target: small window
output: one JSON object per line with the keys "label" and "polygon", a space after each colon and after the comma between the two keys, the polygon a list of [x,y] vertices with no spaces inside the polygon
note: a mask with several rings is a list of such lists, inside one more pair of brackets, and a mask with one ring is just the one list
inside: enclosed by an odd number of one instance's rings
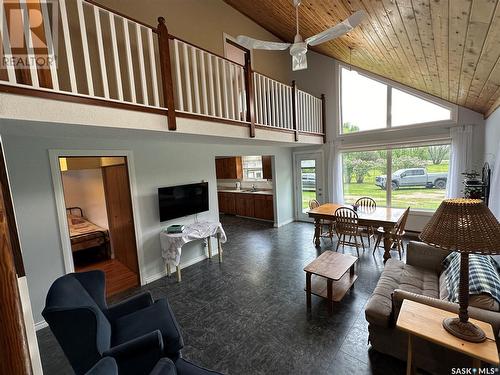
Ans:
{"label": "small window", "polygon": [[449,121],[453,118],[451,109],[422,98],[416,95],[398,89],[392,86],[370,78],[353,70],[341,67],[340,71],[341,93],[340,109],[341,117],[341,124],[340,133],[344,134],[385,129],[392,127],[408,126],[441,121]]}
{"label": "small window", "polygon": [[262,160],[262,156],[242,156],[243,179],[245,181],[250,181],[263,180]]}
{"label": "small window", "polygon": [[394,88],[392,88],[392,126],[396,127],[409,125],[447,120],[451,120],[451,112],[450,110],[415,96]]}
{"label": "small window", "polygon": [[341,104],[342,108],[342,127],[341,134],[385,128],[387,124],[387,86],[383,84],[359,74],[355,71],[342,68],[341,84],[342,96]]}

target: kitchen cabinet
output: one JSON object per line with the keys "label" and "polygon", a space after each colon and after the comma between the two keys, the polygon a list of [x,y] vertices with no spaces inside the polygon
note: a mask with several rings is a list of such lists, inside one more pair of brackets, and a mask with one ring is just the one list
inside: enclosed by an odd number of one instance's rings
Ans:
{"label": "kitchen cabinet", "polygon": [[218,192],[219,208],[219,212],[227,214],[233,214],[246,217],[255,218],[272,221],[274,220],[274,212],[273,195],[245,193]]}
{"label": "kitchen cabinet", "polygon": [[269,195],[255,195],[254,202],[254,217],[261,219],[268,220],[273,220],[274,216],[273,197]]}
{"label": "kitchen cabinet", "polygon": [[242,161],[241,157],[228,157],[226,158],[222,158],[216,159],[216,179],[242,179],[243,177]]}
{"label": "kitchen cabinet", "polygon": [[219,210],[221,212],[228,214],[236,214],[236,202],[235,197],[233,193],[223,192],[218,192]]}
{"label": "kitchen cabinet", "polygon": [[232,195],[236,196],[235,197],[236,203],[236,214],[241,216],[250,217],[254,217],[255,210],[254,203],[254,194],[247,194],[237,193]]}
{"label": "kitchen cabinet", "polygon": [[272,157],[270,156],[262,156],[262,165],[263,179],[271,180],[273,178],[272,175]]}

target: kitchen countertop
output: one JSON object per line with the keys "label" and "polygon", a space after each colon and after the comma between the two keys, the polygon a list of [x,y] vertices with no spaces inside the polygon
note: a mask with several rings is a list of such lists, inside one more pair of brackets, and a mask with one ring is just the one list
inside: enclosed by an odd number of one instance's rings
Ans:
{"label": "kitchen countertop", "polygon": [[239,190],[235,189],[228,188],[226,189],[222,188],[224,189],[217,189],[218,192],[237,193],[249,194],[260,195],[273,195],[273,192],[270,190],[262,190],[252,191],[244,189]]}

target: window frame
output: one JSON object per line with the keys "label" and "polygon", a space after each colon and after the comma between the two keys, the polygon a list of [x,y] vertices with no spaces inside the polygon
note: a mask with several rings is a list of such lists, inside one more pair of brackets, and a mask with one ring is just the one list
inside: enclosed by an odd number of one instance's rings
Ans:
{"label": "window frame", "polygon": [[[261,182],[268,181],[262,177],[262,178],[246,178],[245,172],[245,168],[246,170],[250,169],[244,167],[244,161],[243,159],[247,157],[258,156],[261,158],[261,164],[260,171],[262,176],[263,176],[263,172],[262,157],[261,155],[249,155],[245,156],[242,156],[242,181],[245,182]],[[258,171],[259,169],[257,168],[249,168],[255,170]]]}
{"label": "window frame", "polygon": [[[341,147],[339,151],[341,154],[353,152],[368,151],[378,151],[383,150],[387,151],[386,168],[386,176],[392,176],[393,172],[392,163],[393,165],[392,151],[404,148],[413,148],[434,146],[443,145],[447,145],[451,148],[451,138],[442,138],[444,139],[428,140],[429,141],[414,142],[406,144],[395,144],[391,145],[387,144],[383,145],[359,146]],[[432,216],[436,209],[415,209],[411,208],[411,214],[416,213],[423,216]],[[386,207],[391,208],[399,208],[392,206],[392,189],[386,189]],[[342,190],[344,187],[344,183],[342,183]],[[344,191],[343,189],[342,195],[344,196]],[[342,161],[342,163],[342,169],[344,166]],[[343,202],[345,205],[345,197]]]}
{"label": "window frame", "polygon": [[[336,62],[336,75],[338,84],[337,88],[338,100],[336,101],[337,109],[336,134],[338,138],[347,138],[362,134],[381,134],[395,132],[400,132],[406,129],[414,129],[444,126],[452,126],[458,124],[458,105],[450,103],[444,100],[431,95],[406,86],[394,81],[390,80],[356,67],[340,62]],[[378,82],[387,86],[387,98],[386,127],[377,129],[366,130],[350,133],[342,133],[343,122],[342,107],[342,69],[353,70],[359,74],[367,78]],[[444,108],[450,111],[450,119],[397,126],[392,127],[392,87],[403,92]]]}

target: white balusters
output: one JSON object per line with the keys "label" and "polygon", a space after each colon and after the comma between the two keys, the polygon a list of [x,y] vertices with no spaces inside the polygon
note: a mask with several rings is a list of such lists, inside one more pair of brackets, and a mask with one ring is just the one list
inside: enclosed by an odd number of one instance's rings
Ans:
{"label": "white balusters", "polygon": [[112,45],[113,57],[115,72],[115,78],[116,82],[118,99],[123,102],[124,95],[122,81],[120,63],[118,51],[116,31],[115,18],[114,13],[108,12],[109,18],[111,34],[111,41]]}
{"label": "white balusters", "polygon": [[191,52],[191,57],[192,69],[190,69],[192,73],[193,83],[193,91],[195,103],[195,113],[200,113],[200,97],[199,88],[198,73],[197,54],[197,50],[194,48],[190,46]]}
{"label": "white balusters", "polygon": [[201,93],[203,105],[203,114],[207,114],[209,113],[208,109],[207,90],[206,69],[205,64],[205,57],[206,53],[204,51],[200,51],[200,60],[201,82]]}
{"label": "white balusters", "polygon": [[177,103],[178,107],[181,111],[185,110],[184,106],[183,93],[183,87],[181,75],[181,67],[179,49],[179,41],[176,39],[174,39],[174,59],[175,71],[176,81]]}
{"label": "white balusters", "polygon": [[32,87],[38,88],[39,86],[38,74],[37,71],[36,64],[31,63],[35,61],[35,56],[33,48],[33,42],[30,29],[29,16],[26,0],[19,0],[19,4],[21,8],[22,13],[21,14],[25,37],[27,54],[29,61],[29,67]]}
{"label": "white balusters", "polygon": [[153,34],[152,30],[148,28],[147,30],[148,42],[149,55],[150,63],[151,74],[151,78],[153,93],[153,98],[154,106],[158,107],[160,105],[159,100],[159,93],[157,75],[156,65],[155,54],[153,43]]}
{"label": "white balusters", "polygon": [[210,109],[207,113],[212,116],[216,116],[215,99],[214,79],[213,60],[213,56],[209,54],[207,54],[208,62],[208,77],[209,77],[208,81],[209,91],[210,105]]}
{"label": "white balusters", "polygon": [[[52,32],[50,24],[50,20],[46,1],[41,1],[40,4],[42,15],[45,37],[46,42],[47,46],[47,59],[55,59],[56,52],[55,49]],[[46,61],[50,64],[49,67],[51,75],[52,88],[57,91],[59,90],[59,83],[57,71],[56,61],[55,60],[51,61]]]}
{"label": "white balusters", "polygon": [[138,23],[135,24],[136,36],[137,49],[139,60],[139,71],[141,80],[142,98],[144,104],[148,105],[149,103],[147,85],[145,69],[142,38],[141,27]]}
{"label": "white balusters", "polygon": [[101,26],[100,16],[98,7],[94,7],[94,17],[96,28],[96,33],[98,45],[98,51],[101,74],[103,85],[104,98],[109,98],[109,89],[104,52],[104,48],[103,41]]}

